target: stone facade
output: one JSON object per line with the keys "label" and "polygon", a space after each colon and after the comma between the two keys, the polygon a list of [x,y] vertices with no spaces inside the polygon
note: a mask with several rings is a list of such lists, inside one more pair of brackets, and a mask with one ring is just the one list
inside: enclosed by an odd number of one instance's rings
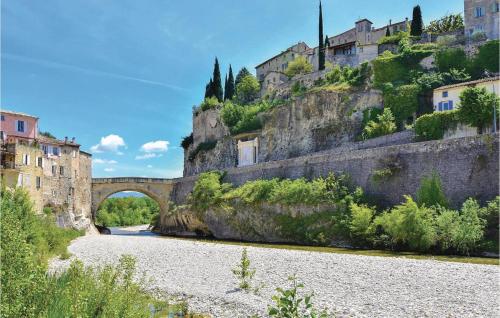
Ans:
{"label": "stone facade", "polygon": [[[8,138],[1,145],[1,170],[2,180],[6,187],[13,188],[20,186],[27,190],[34,204],[35,211],[42,214],[45,207],[50,207],[55,214],[59,225],[63,227],[71,227],[79,229],[89,229],[92,223],[91,206],[91,155],[80,150],[80,146],[72,139],[59,140],[39,135],[37,129],[32,137],[17,136],[6,126],[2,126],[2,130]],[[28,127],[37,125],[38,118],[36,118],[36,124],[28,124]],[[17,113],[9,112],[10,116]]]}
{"label": "stone facade", "polygon": [[499,39],[500,17],[499,8],[500,10],[499,2],[495,0],[464,0],[464,14],[465,34],[470,36],[476,33],[484,32],[489,39]]}

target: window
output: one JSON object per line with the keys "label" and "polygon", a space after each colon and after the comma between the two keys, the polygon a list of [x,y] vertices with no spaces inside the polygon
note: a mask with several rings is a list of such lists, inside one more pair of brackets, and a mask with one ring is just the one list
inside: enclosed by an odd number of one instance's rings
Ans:
{"label": "window", "polygon": [[493,12],[500,12],[500,4],[499,2],[495,2],[493,5]]}
{"label": "window", "polygon": [[52,175],[55,176],[56,176],[57,172],[57,165],[52,165]]}
{"label": "window", "polygon": [[23,164],[25,165],[29,165],[30,163],[30,158],[29,154],[23,154]]}
{"label": "window", "polygon": [[17,132],[24,132],[25,130],[25,122],[23,121],[17,121]]}
{"label": "window", "polygon": [[475,16],[476,18],[483,17],[484,15],[484,8],[482,7],[476,7],[475,10]]}
{"label": "window", "polygon": [[46,145],[42,145],[41,147],[44,154],[47,155],[49,151],[48,146]]}
{"label": "window", "polygon": [[1,115],[1,121],[5,121],[5,116],[3,115]]}
{"label": "window", "polygon": [[442,96],[443,98],[448,97],[448,91],[444,91],[443,93],[442,91]]}
{"label": "window", "polygon": [[56,147],[53,147],[52,150],[52,154],[58,156],[59,156],[60,152],[60,148]]}
{"label": "window", "polygon": [[73,150],[72,153],[72,157],[75,158],[76,158],[76,150]]}
{"label": "window", "polygon": [[17,182],[17,186],[19,187],[23,185],[23,173],[19,173]]}
{"label": "window", "polygon": [[449,100],[451,101],[447,101],[441,102],[438,104],[438,110],[440,111],[444,111],[453,110],[453,101]]}
{"label": "window", "polygon": [[360,24],[358,26],[358,32],[363,32],[363,26],[364,25]]}
{"label": "window", "polygon": [[5,139],[5,135],[4,131],[0,131],[0,140],[4,141]]}
{"label": "window", "polygon": [[37,157],[37,166],[39,167],[43,167],[43,157]]}
{"label": "window", "polygon": [[37,176],[36,179],[36,189],[40,189],[41,187],[41,177]]}
{"label": "window", "polygon": [[63,176],[64,176],[64,167],[62,166],[60,166],[60,175]]}

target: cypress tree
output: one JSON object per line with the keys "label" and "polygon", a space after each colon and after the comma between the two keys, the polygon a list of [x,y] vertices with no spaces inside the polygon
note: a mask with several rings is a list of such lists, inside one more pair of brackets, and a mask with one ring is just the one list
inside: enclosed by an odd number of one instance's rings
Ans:
{"label": "cypress tree", "polygon": [[321,70],[320,71],[325,69],[325,50],[324,46],[323,29],[322,7],[322,6],[321,2],[320,0],[319,9],[319,47],[318,66],[318,70]]}
{"label": "cypress tree", "polygon": [[213,74],[212,93],[219,101],[223,101],[223,90],[221,80],[220,70],[219,63],[217,58],[215,58],[215,61]]}
{"label": "cypress tree", "polygon": [[423,31],[423,23],[421,9],[419,5],[418,5],[413,8],[413,15],[411,25],[410,35],[415,36],[421,36]]}
{"label": "cypress tree", "polygon": [[386,29],[386,33],[385,36],[391,36],[390,30],[388,25],[387,27]]}
{"label": "cypress tree", "polygon": [[325,50],[330,46],[329,39],[328,35],[325,36],[325,40],[324,44]]}
{"label": "cypress tree", "polygon": [[213,96],[213,81],[211,77],[210,80],[208,84],[206,86],[205,94],[205,98],[209,98]]}
{"label": "cypress tree", "polygon": [[237,87],[237,86],[245,76],[250,75],[251,75],[249,71],[245,68],[247,67],[243,67],[238,73],[235,80],[235,87]]}
{"label": "cypress tree", "polygon": [[230,64],[229,70],[229,74],[227,80],[227,88],[225,88],[225,99],[229,99],[229,100],[233,98],[235,93],[235,84],[232,70],[232,66]]}
{"label": "cypress tree", "polygon": [[225,77],[224,92],[224,98],[222,99],[226,100],[227,99],[228,83],[228,77],[226,73]]}

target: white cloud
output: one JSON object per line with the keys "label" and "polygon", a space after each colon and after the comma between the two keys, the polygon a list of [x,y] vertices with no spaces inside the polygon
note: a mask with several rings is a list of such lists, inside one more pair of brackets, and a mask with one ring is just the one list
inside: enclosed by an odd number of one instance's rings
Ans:
{"label": "white cloud", "polygon": [[162,154],[152,153],[147,153],[143,155],[138,155],[134,158],[137,160],[144,160],[149,159],[162,157],[163,156]]}
{"label": "white cloud", "polygon": [[121,147],[125,147],[126,145],[122,137],[119,136],[114,134],[110,134],[110,135],[101,138],[100,143],[91,147],[91,151],[94,153],[111,152],[120,153],[119,148]]}
{"label": "white cloud", "polygon": [[152,141],[142,145],[140,150],[143,152],[149,153],[162,152],[166,152],[168,149],[169,141],[159,140],[157,141]]}
{"label": "white cloud", "polygon": [[113,160],[109,160],[105,159],[96,158],[92,160],[94,164],[117,164],[117,161]]}
{"label": "white cloud", "polygon": [[107,172],[112,172],[116,170],[113,168],[105,168],[104,171]]}

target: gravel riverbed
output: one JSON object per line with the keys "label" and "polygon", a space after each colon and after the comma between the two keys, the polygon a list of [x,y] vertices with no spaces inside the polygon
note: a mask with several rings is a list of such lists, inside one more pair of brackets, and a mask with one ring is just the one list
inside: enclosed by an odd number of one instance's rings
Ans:
{"label": "gravel riverbed", "polygon": [[[237,289],[237,281],[230,270],[240,261],[242,246],[159,237],[152,235],[128,235],[123,235],[92,235],[79,238],[70,245],[69,251],[87,265],[93,266],[116,262],[123,253],[137,257],[139,271],[154,279],[150,289],[186,299],[191,310],[217,317],[248,317],[254,314],[264,317],[276,287],[288,286],[287,277],[294,274],[306,285],[305,291],[314,291],[313,301],[316,307],[328,309],[339,317],[499,317],[499,277],[500,271],[498,266],[469,264],[387,257],[379,257],[248,247],[248,254],[256,274],[253,280],[254,285],[263,285],[257,294],[244,292]],[[70,261],[52,260],[51,270],[65,268]]]}

